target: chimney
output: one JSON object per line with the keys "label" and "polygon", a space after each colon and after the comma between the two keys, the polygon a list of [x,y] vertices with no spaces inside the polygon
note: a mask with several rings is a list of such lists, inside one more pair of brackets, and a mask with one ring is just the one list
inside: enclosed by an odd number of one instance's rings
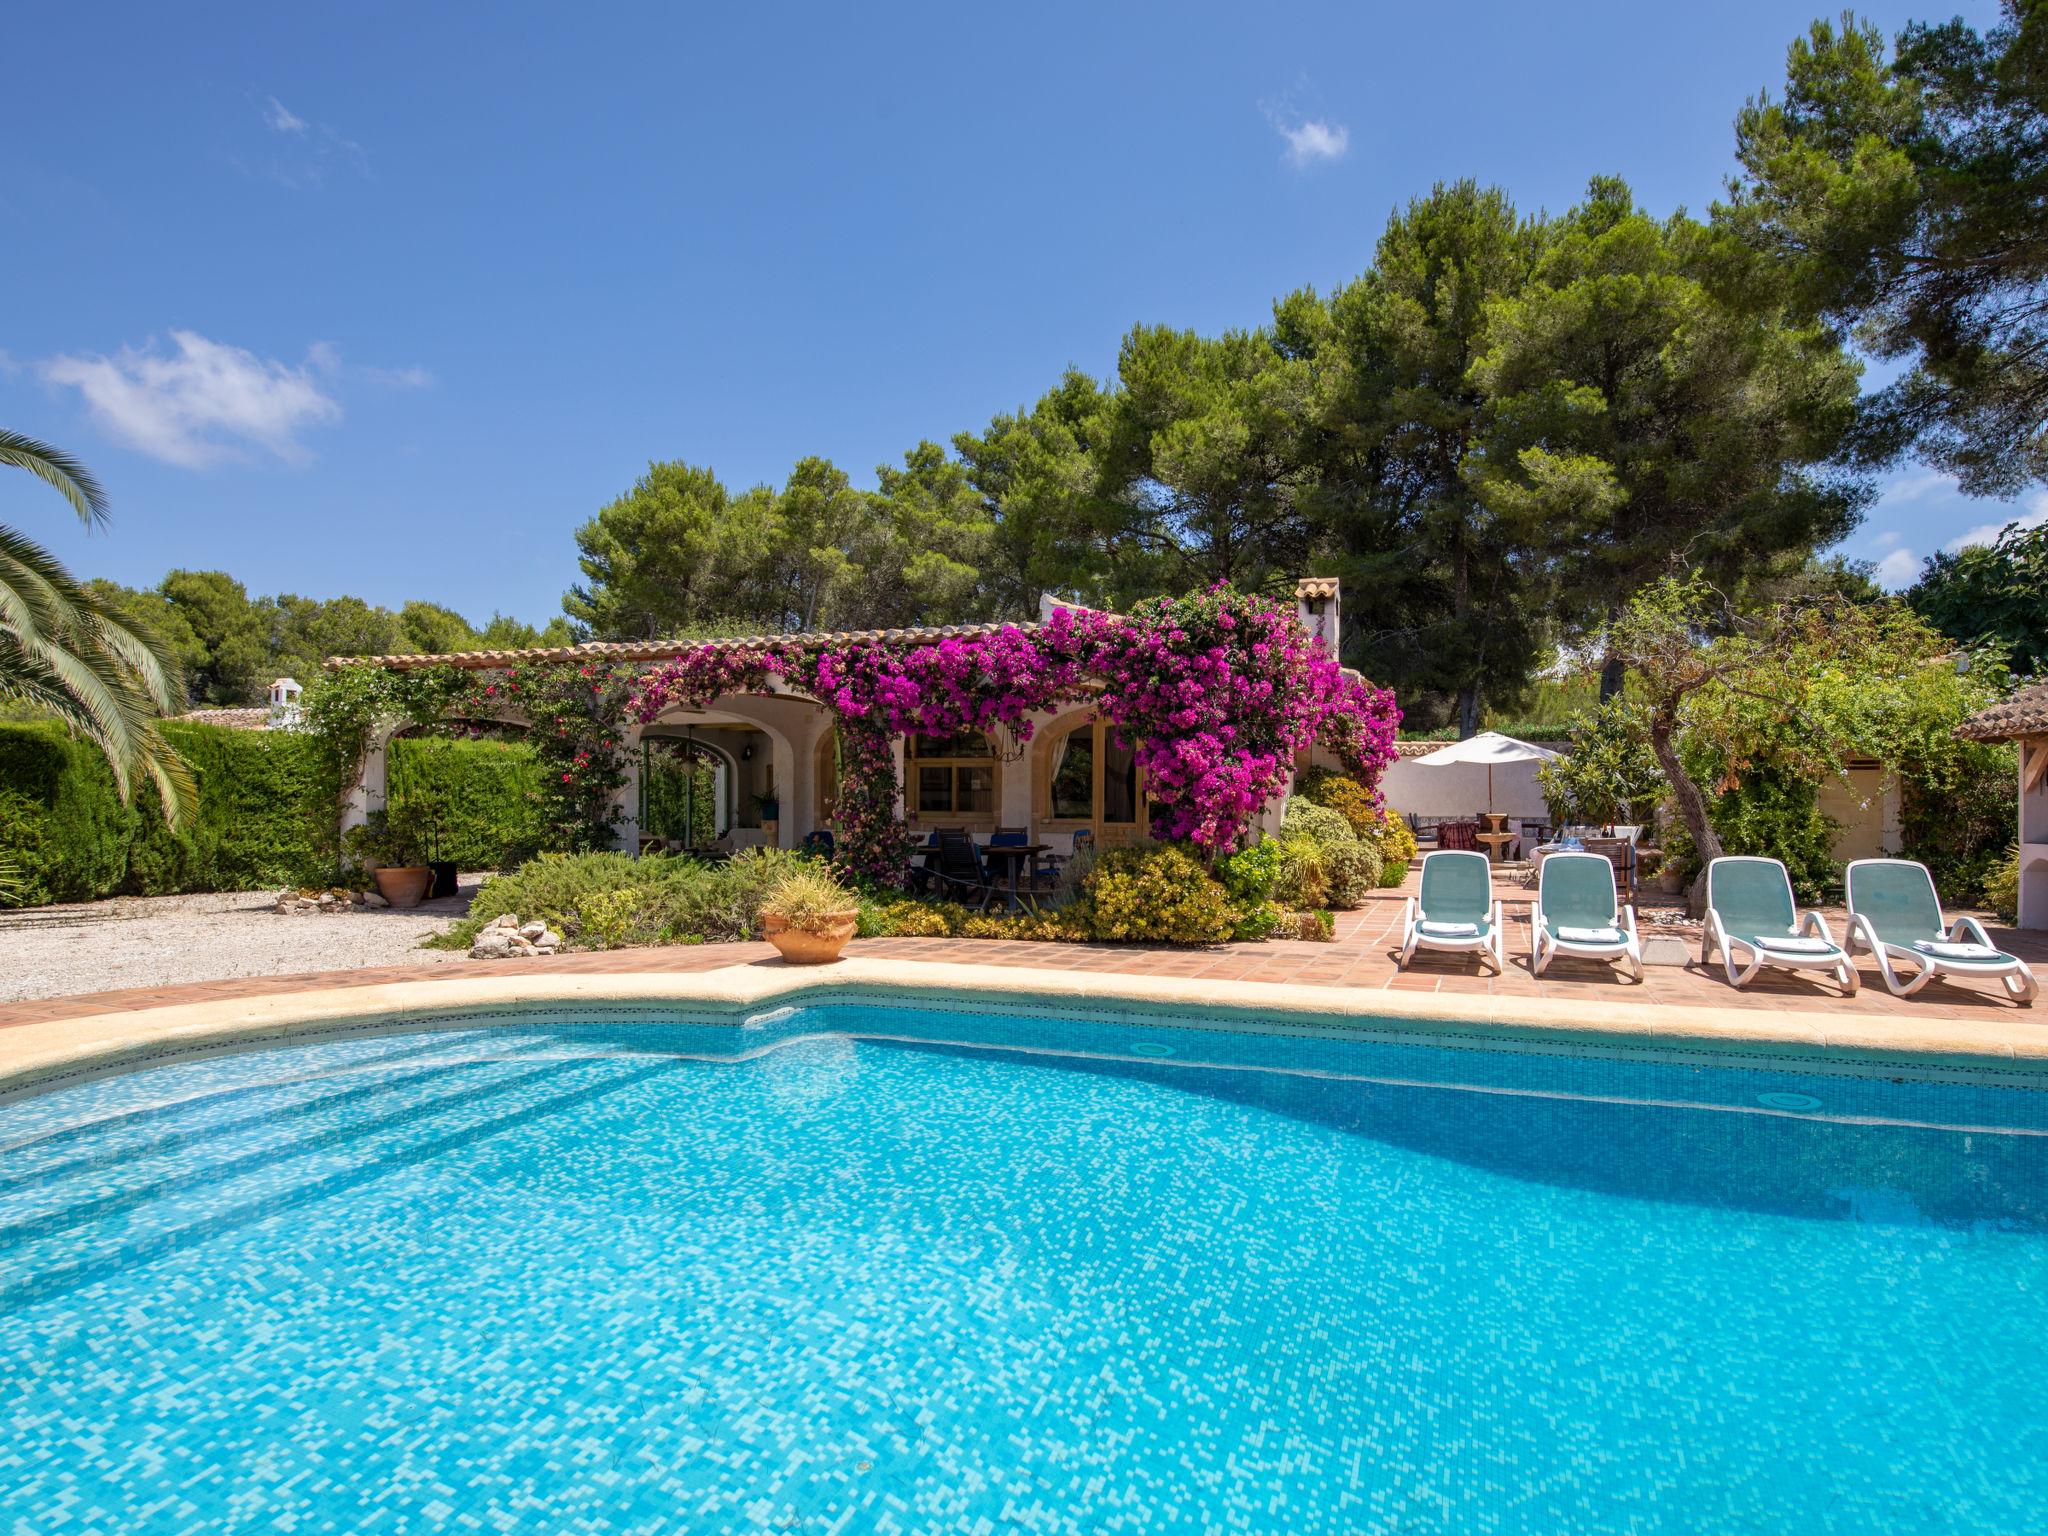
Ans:
{"label": "chimney", "polygon": [[301,685],[293,678],[284,677],[273,680],[269,690],[269,710],[268,729],[293,729],[300,723],[300,709]]}
{"label": "chimney", "polygon": [[1341,603],[1339,581],[1334,577],[1303,577],[1296,582],[1297,613],[1302,626],[1310,635],[1320,637],[1332,658],[1340,657],[1341,623]]}

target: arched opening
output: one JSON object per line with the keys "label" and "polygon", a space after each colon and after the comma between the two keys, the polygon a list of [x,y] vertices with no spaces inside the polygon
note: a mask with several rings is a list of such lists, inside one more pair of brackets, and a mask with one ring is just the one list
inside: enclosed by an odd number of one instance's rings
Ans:
{"label": "arched opening", "polygon": [[732,786],[737,776],[727,748],[688,734],[681,736],[643,736],[641,743],[638,823],[643,846],[659,846],[676,851],[708,850],[732,827]]}
{"label": "arched opening", "polygon": [[788,781],[801,777],[785,737],[773,726],[753,717],[753,697],[734,696],[720,707],[671,712],[639,731],[636,794],[638,847],[643,851],[720,853],[783,842],[784,817],[795,817],[799,807],[781,805]]}
{"label": "arched opening", "polygon": [[1089,831],[1101,847],[1144,837],[1148,821],[1142,773],[1131,748],[1117,744],[1113,730],[1089,711],[1080,711],[1058,719],[1036,735],[1034,761],[1034,814],[1041,834]]}
{"label": "arched opening", "polygon": [[381,797],[376,807],[417,839],[423,856],[433,864],[469,870],[507,869],[527,860],[546,843],[536,802],[537,767],[524,721],[481,717],[402,725],[389,736],[378,755],[382,771]]}

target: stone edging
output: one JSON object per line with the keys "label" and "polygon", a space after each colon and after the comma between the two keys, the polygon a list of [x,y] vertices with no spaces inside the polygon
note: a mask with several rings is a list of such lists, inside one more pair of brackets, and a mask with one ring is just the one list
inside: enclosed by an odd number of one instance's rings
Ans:
{"label": "stone edging", "polygon": [[1957,1079],[2048,1088],[2048,1028],[2006,1021],[1895,1021],[1814,1011],[1754,1011],[1666,1005],[1619,1017],[1554,998],[1507,998],[856,958],[819,970],[763,961],[698,972],[572,973],[401,982],[136,1009],[16,1026],[0,1034],[0,1100],[202,1053],[258,1048],[348,1034],[458,1027],[458,1016],[550,1004],[571,1008],[684,1004],[738,1018],[760,1004],[842,992],[956,1000],[973,1009],[992,1002],[1225,1009],[1212,1027],[1320,1032],[1450,1047],[1768,1065],[1782,1069]]}

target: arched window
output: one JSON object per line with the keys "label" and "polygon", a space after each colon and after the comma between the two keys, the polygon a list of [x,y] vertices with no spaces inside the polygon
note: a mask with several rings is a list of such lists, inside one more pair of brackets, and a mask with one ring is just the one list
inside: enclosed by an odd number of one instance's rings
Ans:
{"label": "arched window", "polygon": [[930,824],[967,825],[994,825],[998,806],[998,763],[988,738],[980,732],[968,731],[947,738],[916,734],[906,738],[906,800],[910,819]]}

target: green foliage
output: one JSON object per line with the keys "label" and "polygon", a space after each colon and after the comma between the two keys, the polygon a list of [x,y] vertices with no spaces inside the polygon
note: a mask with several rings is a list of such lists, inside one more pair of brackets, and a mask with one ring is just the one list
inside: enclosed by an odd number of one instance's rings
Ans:
{"label": "green foliage", "polygon": [[[1415,837],[1403,818],[1380,802],[1371,791],[1354,779],[1328,769],[1317,768],[1303,774],[1296,789],[1300,798],[1314,806],[1338,813],[1372,857],[1372,883],[1390,887],[1401,885],[1417,849]],[[1324,898],[1333,898],[1335,892],[1353,893],[1358,874],[1355,857],[1340,851],[1333,866],[1329,856],[1318,859],[1321,881],[1306,876],[1297,855],[1296,880],[1309,888],[1319,887]],[[1293,826],[1312,843],[1328,843],[1328,822],[1309,823],[1297,812]],[[1361,891],[1339,900],[1339,905],[1355,905]]]}
{"label": "green foliage", "polygon": [[1283,916],[1273,897],[1283,871],[1284,858],[1279,840],[1264,839],[1216,860],[1213,872],[1229,896],[1234,914],[1231,938],[1246,941],[1266,939],[1280,927]]}
{"label": "green foliage", "polygon": [[1972,494],[2005,494],[2048,476],[2048,439],[2039,402],[2048,388],[2048,322],[2038,298],[2048,269],[2048,100],[2041,87],[2048,12],[2030,0],[2004,0],[2000,24],[1981,35],[1962,20],[1908,25],[1890,58],[1878,29],[1847,14],[1839,27],[1818,20],[1789,50],[1784,96],[1751,100],[1736,121],[1742,175],[1718,217],[1790,276],[1804,305],[1860,340],[1878,359],[1910,359],[1911,366],[1868,404],[1859,446],[1873,460],[1913,447],[1920,458],[1956,474]]}
{"label": "green foliage", "polygon": [[1933,554],[1906,600],[1928,622],[1961,645],[2000,647],[2015,673],[2036,677],[2048,670],[2048,525],[2029,528],[2008,524],[1995,543]]}
{"label": "green foliage", "polygon": [[825,865],[805,863],[787,870],[768,892],[760,907],[761,915],[779,917],[792,928],[815,933],[827,931],[833,922],[858,906],[855,893],[839,882]]}
{"label": "green foliage", "polygon": [[304,738],[294,733],[244,731],[169,721],[163,732],[199,780],[195,812],[188,821],[172,829],[154,804],[140,803],[123,888],[142,895],[259,889],[320,881],[327,872],[331,839],[314,756]]}
{"label": "green foliage", "polygon": [[1315,768],[1302,775],[1295,792],[1313,805],[1337,812],[1346,820],[1357,837],[1377,840],[1380,825],[1380,807],[1374,795],[1355,780],[1329,769]]}
{"label": "green foliage", "polygon": [[1915,755],[1901,776],[1901,854],[1927,864],[1941,895],[1953,901],[1989,900],[1989,879],[2016,835],[2017,750],[2013,745],[1955,741],[1952,735],[1934,735],[1925,743],[1929,750]]}
{"label": "green foliage", "polygon": [[136,812],[121,803],[111,777],[93,748],[72,738],[55,724],[0,724],[0,849],[15,866],[21,905],[88,900],[116,891],[125,877]]}
{"label": "green foliage", "polygon": [[1985,904],[2004,922],[2009,924],[2017,922],[2020,878],[2020,847],[2016,842],[1988,866],[1982,881],[1982,894]]}
{"label": "green foliage", "polygon": [[1557,825],[1650,824],[1670,786],[1650,747],[1643,709],[1620,695],[1579,715],[1569,726],[1570,750],[1558,759],[1541,764],[1536,773],[1551,821]]}
{"label": "green foliage", "polygon": [[349,829],[343,839],[343,850],[349,862],[361,868],[415,868],[429,863],[431,858],[431,833],[427,822],[418,815],[380,809],[369,812],[363,823]]}
{"label": "green foliage", "polygon": [[606,639],[671,637],[729,615],[762,615],[770,604],[764,578],[773,535],[774,497],[764,486],[734,497],[710,470],[679,462],[654,463],[632,487],[575,532],[584,580],[564,598],[564,610],[585,632]]}
{"label": "green foliage", "polygon": [[599,949],[742,939],[757,935],[762,907],[772,889],[792,871],[809,863],[803,855],[783,850],[749,849],[718,866],[683,857],[634,857],[619,853],[545,854],[511,872],[486,880],[465,919],[429,943],[434,948],[468,949],[487,922],[509,912],[528,922],[539,918],[562,932],[568,948]]}
{"label": "green foliage", "polygon": [[686,761],[660,749],[648,750],[643,759],[641,781],[643,808],[640,825],[643,835],[687,840],[690,846],[701,847],[714,841],[717,808],[715,795],[716,777],[713,768],[701,762]]}
{"label": "green foliage", "polygon": [[1843,865],[1833,855],[1833,846],[1841,827],[1818,809],[1818,784],[1767,768],[1754,767],[1738,782],[1716,797],[1710,817],[1726,854],[1770,856],[1784,861],[1801,903],[1814,904],[1840,891]]}
{"label": "green foliage", "polygon": [[124,805],[101,757],[53,724],[0,725],[0,853],[18,870],[20,904],[89,900],[117,893],[153,895],[187,891],[240,890],[317,881],[325,874],[322,808],[314,758],[303,739],[284,733],[257,733],[170,722],[164,734],[194,770],[198,786],[192,814],[174,830],[153,802]]}
{"label": "green foliage", "polygon": [[395,813],[417,808],[426,826],[427,852],[432,858],[456,863],[462,870],[506,870],[534,856],[547,840],[541,821],[540,767],[531,746],[520,740],[402,736],[391,742],[387,758],[387,800]]}
{"label": "green foliage", "polygon": [[958,903],[905,897],[863,895],[860,900],[856,935],[860,937],[900,936],[907,937],[958,937],[969,910]]}
{"label": "green foliage", "polygon": [[1349,659],[1408,699],[1447,699],[1469,730],[1485,699],[1514,697],[1543,658],[1549,625],[1530,577],[1536,566],[1521,557],[1531,530],[1486,515],[1469,472],[1492,405],[1473,368],[1485,346],[1491,308],[1524,288],[1546,237],[1542,224],[1522,218],[1504,193],[1468,180],[1437,186],[1389,217],[1370,271],[1323,302],[1310,292],[1293,295],[1277,307],[1276,330],[1282,348],[1314,360],[1314,430],[1302,448],[1313,470],[1301,495],[1345,584]]}
{"label": "green foliage", "polygon": [[1175,845],[1153,844],[1105,850],[1098,855],[1084,889],[1089,933],[1099,940],[1180,944],[1213,944],[1230,938],[1236,918],[1227,892],[1189,852]]}
{"label": "green foliage", "polygon": [[1474,491],[1489,515],[1545,555],[1551,583],[1545,598],[1568,637],[1590,635],[1617,614],[1635,591],[1679,562],[1730,589],[1803,566],[1808,556],[1852,530],[1868,491],[1828,467],[1856,416],[1857,369],[1831,331],[1793,311],[1766,266],[1732,240],[1680,214],[1658,221],[1639,208],[1624,182],[1596,176],[1579,206],[1552,225],[1527,285],[1489,307],[1483,350],[1472,369],[1489,402],[1482,447],[1470,470]]}
{"label": "green foliage", "polygon": [[1343,815],[1295,795],[1286,802],[1279,842],[1280,870],[1273,896],[1289,909],[1308,910],[1331,906],[1348,909],[1358,906],[1379,883],[1384,861],[1376,844],[1361,840]]}
{"label": "green foliage", "polygon": [[260,705],[274,677],[291,676],[310,688],[328,657],[400,652],[437,654],[471,649],[566,644],[572,639],[566,619],[556,618],[544,631],[497,614],[481,632],[452,609],[427,601],[408,602],[396,613],[348,595],[326,600],[287,594],[252,599],[245,585],[226,572],[172,570],[154,587],[137,590],[100,580],[88,584],[95,596],[128,621],[145,627],[163,640],[181,664],[186,698],[202,706]]}

